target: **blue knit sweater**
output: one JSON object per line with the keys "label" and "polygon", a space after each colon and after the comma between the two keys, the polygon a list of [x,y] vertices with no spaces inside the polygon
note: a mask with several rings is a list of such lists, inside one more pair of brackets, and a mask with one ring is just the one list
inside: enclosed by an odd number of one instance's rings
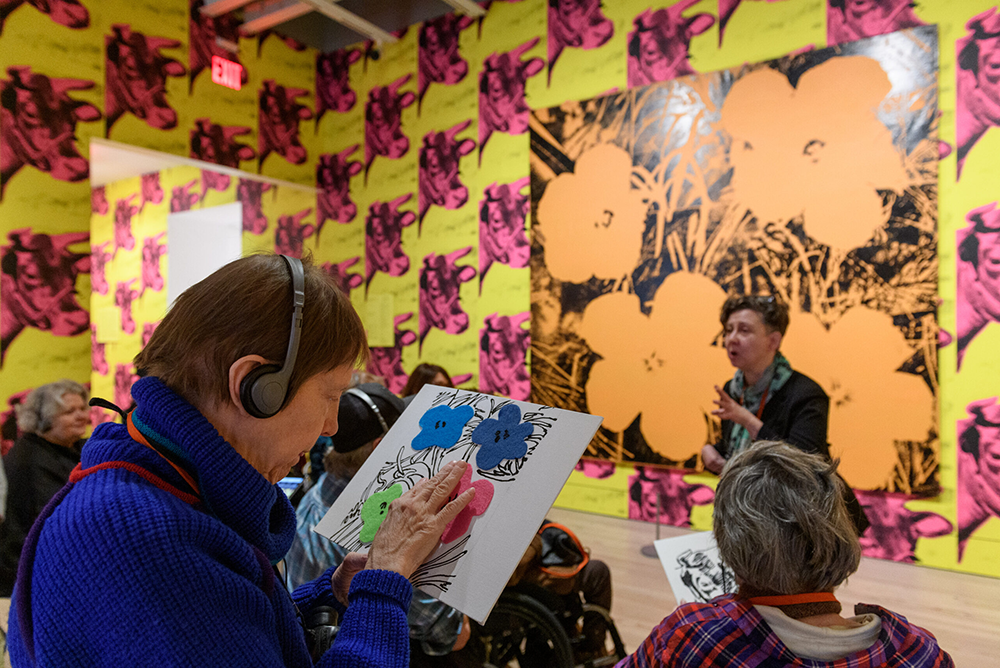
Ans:
{"label": "blue knit sweater", "polygon": [[[316,605],[336,605],[329,583],[330,572],[287,595],[269,567],[282,558],[295,536],[295,514],[285,495],[250,466],[198,411],[155,378],[143,378],[134,385],[135,423],[185,460],[196,476],[205,504],[196,508],[125,469],[99,471],[80,480],[51,515],[40,534],[31,582],[30,607],[37,666],[189,666],[193,667],[312,666],[292,598],[304,616]],[[410,660],[406,613],[412,590],[407,580],[394,572],[371,570],[354,577],[339,637],[317,665],[404,668]],[[128,461],[139,465],[180,488],[181,478],[160,455],[130,438],[124,425],[99,425],[82,452],[83,469],[110,461]],[[31,666],[19,622],[18,581],[9,621],[9,648],[14,667]]]}

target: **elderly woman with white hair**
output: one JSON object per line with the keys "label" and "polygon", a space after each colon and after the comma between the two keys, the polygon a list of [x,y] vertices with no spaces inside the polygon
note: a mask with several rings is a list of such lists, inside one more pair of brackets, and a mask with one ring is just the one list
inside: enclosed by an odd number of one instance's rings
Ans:
{"label": "elderly woman with white hair", "polygon": [[22,546],[33,523],[49,500],[65,485],[74,467],[80,462],[83,437],[89,423],[87,390],[78,383],[65,379],[35,388],[16,409],[18,427],[22,434],[4,459],[4,466],[9,483],[7,508],[3,523],[0,527],[0,597],[11,596]]}
{"label": "elderly woman with white hair", "polygon": [[854,616],[844,616],[833,591],[860,566],[860,545],[844,501],[841,479],[835,475],[836,463],[780,442],[759,442],[733,456],[724,467],[716,494],[714,531],[721,558],[735,571],[738,594],[717,597],[709,603],[682,604],[656,628],[633,655],[618,664],[618,668],[661,666],[693,668],[808,666],[812,668],[882,667],[897,668],[945,668],[955,666],[948,654],[939,648],[932,634],[878,605],[856,604]]}

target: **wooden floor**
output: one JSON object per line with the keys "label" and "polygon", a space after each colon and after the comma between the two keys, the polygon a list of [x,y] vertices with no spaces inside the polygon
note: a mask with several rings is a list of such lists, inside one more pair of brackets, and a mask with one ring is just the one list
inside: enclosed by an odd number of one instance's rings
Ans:
{"label": "wooden floor", "polygon": [[[860,569],[836,594],[846,610],[851,612],[855,603],[862,602],[880,605],[931,631],[960,668],[980,668],[1000,666],[1000,580],[880,560],[863,558]],[[652,628],[674,609],[676,603],[658,559],[642,556],[641,546],[652,544],[656,530],[652,524],[554,508],[546,515],[549,519],[569,526],[591,550],[593,556],[606,562],[612,570],[614,595],[612,614],[627,649],[630,653],[647,637]],[[661,527],[661,537],[681,535],[689,531],[672,527]]]}

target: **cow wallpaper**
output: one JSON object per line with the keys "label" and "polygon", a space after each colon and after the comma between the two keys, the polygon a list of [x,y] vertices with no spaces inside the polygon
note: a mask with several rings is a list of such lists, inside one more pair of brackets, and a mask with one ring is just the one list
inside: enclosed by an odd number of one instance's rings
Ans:
{"label": "cow wallpaper", "polygon": [[[885,377],[909,380],[920,415],[909,432],[882,442],[893,472],[855,483],[875,525],[865,538],[866,555],[1000,576],[1000,490],[995,469],[1000,336],[995,239],[1000,114],[996,81],[997,0],[649,0],[490,0],[481,20],[451,14],[401,31],[395,44],[362,43],[324,54],[275,33],[243,38],[229,17],[210,20],[199,15],[200,0],[132,4],[123,0],[29,0],[0,6],[0,419],[5,447],[17,437],[12,408],[36,385],[63,377],[93,382],[95,393],[128,404],[132,356],[164,313],[169,243],[164,224],[166,212],[240,201],[244,211],[244,248],[308,252],[347,290],[373,337],[372,367],[397,390],[421,360],[441,364],[468,386],[523,399],[556,386],[581,395],[581,369],[600,366],[532,338],[580,325],[583,313],[564,307],[591,302],[596,283],[566,245],[545,237],[544,184],[565,172],[586,182],[595,165],[607,171],[592,189],[638,215],[640,224],[589,268],[593,274],[627,261],[610,250],[642,259],[643,280],[658,287],[639,296],[627,287],[602,297],[608,314],[655,315],[653,301],[704,296],[677,337],[714,336],[714,301],[729,291],[798,285],[811,321],[798,316],[790,328],[889,366]],[[655,167],[673,149],[692,169],[699,162],[672,141],[688,130],[662,116],[647,127],[649,181],[633,180],[615,142],[587,139],[598,117],[632,128],[641,120],[593,100],[636,100],[640,90],[678,90],[731,73],[751,100],[758,90],[793,100],[819,80],[850,83],[879,74],[866,68],[841,67],[866,39],[907,30],[921,36],[936,26],[937,46],[924,36],[921,63],[936,59],[936,80],[911,92],[910,113],[883,120],[895,147],[907,146],[904,180],[885,179],[886,153],[846,155],[822,178],[853,189],[864,180],[878,195],[856,203],[866,220],[892,219],[869,248],[854,230],[764,229],[752,236],[757,264],[747,275],[703,279],[718,262],[667,272],[699,257],[729,258],[735,271],[749,237],[723,237],[704,248],[718,220],[682,214],[731,188],[752,208],[767,206],[768,173],[740,184],[711,175],[718,189],[685,190],[683,173]],[[557,502],[570,507],[648,520],[658,493],[671,523],[708,527],[714,482],[687,453],[637,463],[585,460]],[[90,190],[88,140],[97,137],[240,169],[245,178],[197,168],[178,168]],[[554,258],[569,289],[532,304],[531,266]],[[565,157],[544,181],[532,172],[531,140],[545,129]],[[240,91],[215,85],[207,65],[213,54],[243,65]],[[656,176],[672,178],[671,198],[655,214],[672,225],[646,227],[644,192],[668,186]],[[798,249],[817,281],[793,280],[783,244],[812,240]],[[533,387],[529,374],[545,367],[566,371],[559,383]],[[672,97],[670,114],[688,120],[696,98]],[[742,121],[748,134],[779,121],[776,115]],[[718,104],[736,91],[718,88],[694,91]],[[557,216],[588,215],[583,201],[556,208]],[[727,111],[716,104],[698,127],[715,127]],[[841,283],[845,265],[874,274]],[[863,388],[878,398],[904,389],[899,386]],[[719,383],[731,370],[705,369],[702,374]],[[904,89],[890,71],[888,98]],[[625,452],[631,440],[604,443]],[[760,64],[785,57],[777,70]]]}

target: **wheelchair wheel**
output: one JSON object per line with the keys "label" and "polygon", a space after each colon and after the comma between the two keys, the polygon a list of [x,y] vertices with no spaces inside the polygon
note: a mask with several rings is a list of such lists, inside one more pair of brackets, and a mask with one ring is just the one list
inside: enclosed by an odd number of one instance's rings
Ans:
{"label": "wheelchair wheel", "polygon": [[[583,663],[589,668],[599,668],[603,666],[610,666],[616,664],[627,656],[625,649],[618,630],[610,614],[605,608],[595,605],[583,604],[584,616],[591,615],[597,615],[603,618],[606,626],[605,648],[607,652],[606,656],[594,658]],[[607,640],[611,640],[612,648],[606,646]]]}
{"label": "wheelchair wheel", "polygon": [[569,638],[557,618],[544,606],[532,597],[513,591],[506,591],[500,598],[483,628],[483,637],[487,651],[487,663],[496,667],[539,668],[573,668],[575,664]]}

